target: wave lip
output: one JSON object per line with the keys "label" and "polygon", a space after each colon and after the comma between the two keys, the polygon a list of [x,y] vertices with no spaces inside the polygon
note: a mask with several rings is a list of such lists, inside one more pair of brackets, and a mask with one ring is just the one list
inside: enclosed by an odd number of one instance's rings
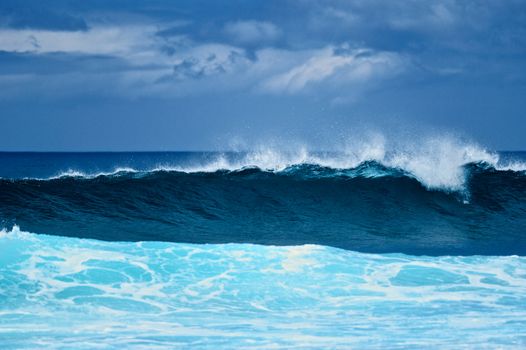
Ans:
{"label": "wave lip", "polygon": [[[365,142],[354,143],[350,146],[339,147],[337,152],[313,152],[304,147],[293,148],[264,146],[249,152],[197,153],[183,153],[171,160],[168,154],[159,154],[152,156],[153,161],[142,155],[141,161],[131,161],[123,155],[119,156],[113,165],[107,165],[105,170],[89,170],[69,165],[66,171],[58,171],[52,176],[36,178],[40,180],[53,180],[63,178],[76,178],[91,179],[103,176],[110,177],[132,174],[137,177],[159,172],[176,172],[192,174],[196,173],[241,172],[251,168],[256,168],[262,171],[280,174],[300,173],[305,177],[315,177],[318,173],[322,175],[332,172],[337,175],[362,176],[366,177],[385,176],[401,173],[416,179],[428,189],[458,192],[466,192],[471,174],[467,170],[471,165],[476,164],[500,171],[512,171],[523,174],[526,170],[526,160],[516,159],[494,152],[490,152],[479,146],[446,137],[427,138],[412,144],[388,144],[383,137],[377,136]],[[89,157],[85,157],[87,162],[91,161]],[[306,171],[310,166],[311,174]]]}
{"label": "wave lip", "polygon": [[[119,167],[109,172],[104,172],[88,173],[79,170],[69,169],[67,171],[61,172],[56,175],[50,177],[44,178],[36,178],[35,180],[45,181],[48,180],[54,180],[66,178],[92,179],[99,177],[107,177],[114,176],[131,174],[135,173],[139,173],[142,171],[129,167]],[[30,180],[34,178],[24,178],[26,180]],[[154,172],[155,170],[147,171],[148,172]]]}
{"label": "wave lip", "polygon": [[[327,152],[311,151],[308,146],[276,145],[270,143],[254,148],[250,151],[230,152],[202,152],[95,154],[46,154],[42,156],[34,154],[25,155],[26,161],[20,161],[20,155],[0,154],[0,175],[5,179],[18,179],[23,178],[45,180],[70,177],[91,179],[101,176],[113,176],[135,174],[139,176],[154,172],[208,173],[228,171],[235,172],[250,168],[257,168],[265,172],[286,173],[297,167],[306,167],[310,165],[350,173],[357,172],[368,168],[363,166],[370,163],[378,166],[369,168],[371,173],[362,172],[364,176],[375,176],[382,174],[381,167],[390,169],[387,173],[400,172],[416,179],[428,189],[459,192],[466,191],[471,174],[465,170],[473,164],[487,165],[491,169],[521,173],[526,172],[526,153],[514,152],[491,152],[475,144],[456,139],[447,135],[440,135],[433,137],[414,137],[410,143],[399,140],[387,140],[383,135],[371,134],[354,140],[350,139],[333,147],[333,151]],[[30,176],[34,169],[52,170],[43,176]],[[1,171],[1,169],[15,166],[24,170],[16,171]]]}
{"label": "wave lip", "polygon": [[208,165],[187,167],[163,165],[144,170],[127,167],[117,168],[112,171],[89,173],[72,169],[47,178],[24,178],[24,180],[36,180],[43,181],[72,178],[85,179],[92,179],[104,177],[134,176],[138,177],[158,173],[183,173],[188,174],[211,173],[240,173],[254,171],[286,175],[295,175],[305,178],[316,178],[336,176],[359,177],[371,178],[386,176],[407,176],[417,180],[429,190],[442,190],[456,192],[465,191],[469,175],[468,170],[474,168],[506,172],[515,172],[520,174],[526,172],[526,165],[520,162],[503,163],[480,160],[469,162],[463,162],[458,165],[448,165],[442,168],[440,162],[420,162],[416,159],[410,159],[404,156],[398,156],[386,161],[366,160],[352,167],[344,167],[336,166],[335,162],[310,158],[304,161],[296,163],[285,163],[272,166],[261,167],[256,164],[246,162],[230,163],[225,161],[213,162]]}

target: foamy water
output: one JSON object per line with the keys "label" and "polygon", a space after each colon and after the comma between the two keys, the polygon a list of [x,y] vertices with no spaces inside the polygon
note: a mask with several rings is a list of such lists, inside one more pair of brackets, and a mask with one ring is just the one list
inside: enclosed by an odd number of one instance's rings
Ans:
{"label": "foamy water", "polygon": [[518,256],[490,257],[418,257],[398,254],[380,255],[356,253],[322,246],[268,247],[246,244],[204,245],[153,242],[115,243],[39,235],[24,232],[15,227],[12,231],[2,231],[0,238],[2,253],[0,257],[0,335],[4,347],[63,348],[171,348],[179,346],[201,348],[378,348],[458,348],[458,344],[472,348],[523,348],[526,344],[525,322],[526,316],[526,259]]}

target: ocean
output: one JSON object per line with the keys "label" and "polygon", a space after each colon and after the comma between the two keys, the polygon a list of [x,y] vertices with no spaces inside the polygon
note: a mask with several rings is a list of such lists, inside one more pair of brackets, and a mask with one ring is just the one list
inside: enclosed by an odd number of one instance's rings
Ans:
{"label": "ocean", "polygon": [[453,349],[464,348],[526,348],[526,152],[492,152],[470,145],[435,144],[417,150],[324,152],[262,150],[245,152],[0,153],[0,344],[2,349],[35,348],[77,349],[166,348],[328,348]]}

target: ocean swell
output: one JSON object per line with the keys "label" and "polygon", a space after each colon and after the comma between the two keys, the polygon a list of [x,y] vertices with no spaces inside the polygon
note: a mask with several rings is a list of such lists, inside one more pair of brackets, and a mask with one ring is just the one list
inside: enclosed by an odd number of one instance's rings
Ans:
{"label": "ocean swell", "polygon": [[365,162],[354,168],[346,169],[309,164],[292,165],[276,172],[250,167],[235,170],[219,170],[212,172],[187,172],[159,170],[152,172],[120,172],[92,177],[68,176],[45,180],[23,179],[0,180],[0,217],[5,228],[17,224],[42,233],[112,240],[140,241],[149,240],[196,243],[214,243],[245,242],[280,245],[313,243],[369,252],[403,252],[417,254],[524,254],[526,250],[526,177],[523,172],[497,169],[486,163],[472,163],[461,168],[467,180],[463,191],[429,190],[411,174],[399,168],[389,168],[378,162]]}

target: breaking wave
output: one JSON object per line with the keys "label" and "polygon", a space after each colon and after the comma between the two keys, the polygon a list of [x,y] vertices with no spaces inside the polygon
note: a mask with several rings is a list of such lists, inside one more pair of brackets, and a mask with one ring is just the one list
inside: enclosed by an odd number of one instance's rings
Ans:
{"label": "breaking wave", "polygon": [[336,168],[304,163],[273,170],[245,167],[236,170],[192,171],[161,170],[149,171],[120,171],[110,174],[89,176],[74,174],[46,180],[22,179],[0,180],[0,215],[6,228],[14,224],[42,233],[125,241],[153,240],[196,243],[246,242],[277,245],[313,243],[369,252],[400,252],[434,254],[469,254],[474,252],[482,254],[526,254],[526,176],[522,171],[499,170],[488,163],[469,163],[461,166],[462,181],[439,190],[424,184],[415,174],[400,168],[390,168],[379,162],[369,161],[352,168]]}

